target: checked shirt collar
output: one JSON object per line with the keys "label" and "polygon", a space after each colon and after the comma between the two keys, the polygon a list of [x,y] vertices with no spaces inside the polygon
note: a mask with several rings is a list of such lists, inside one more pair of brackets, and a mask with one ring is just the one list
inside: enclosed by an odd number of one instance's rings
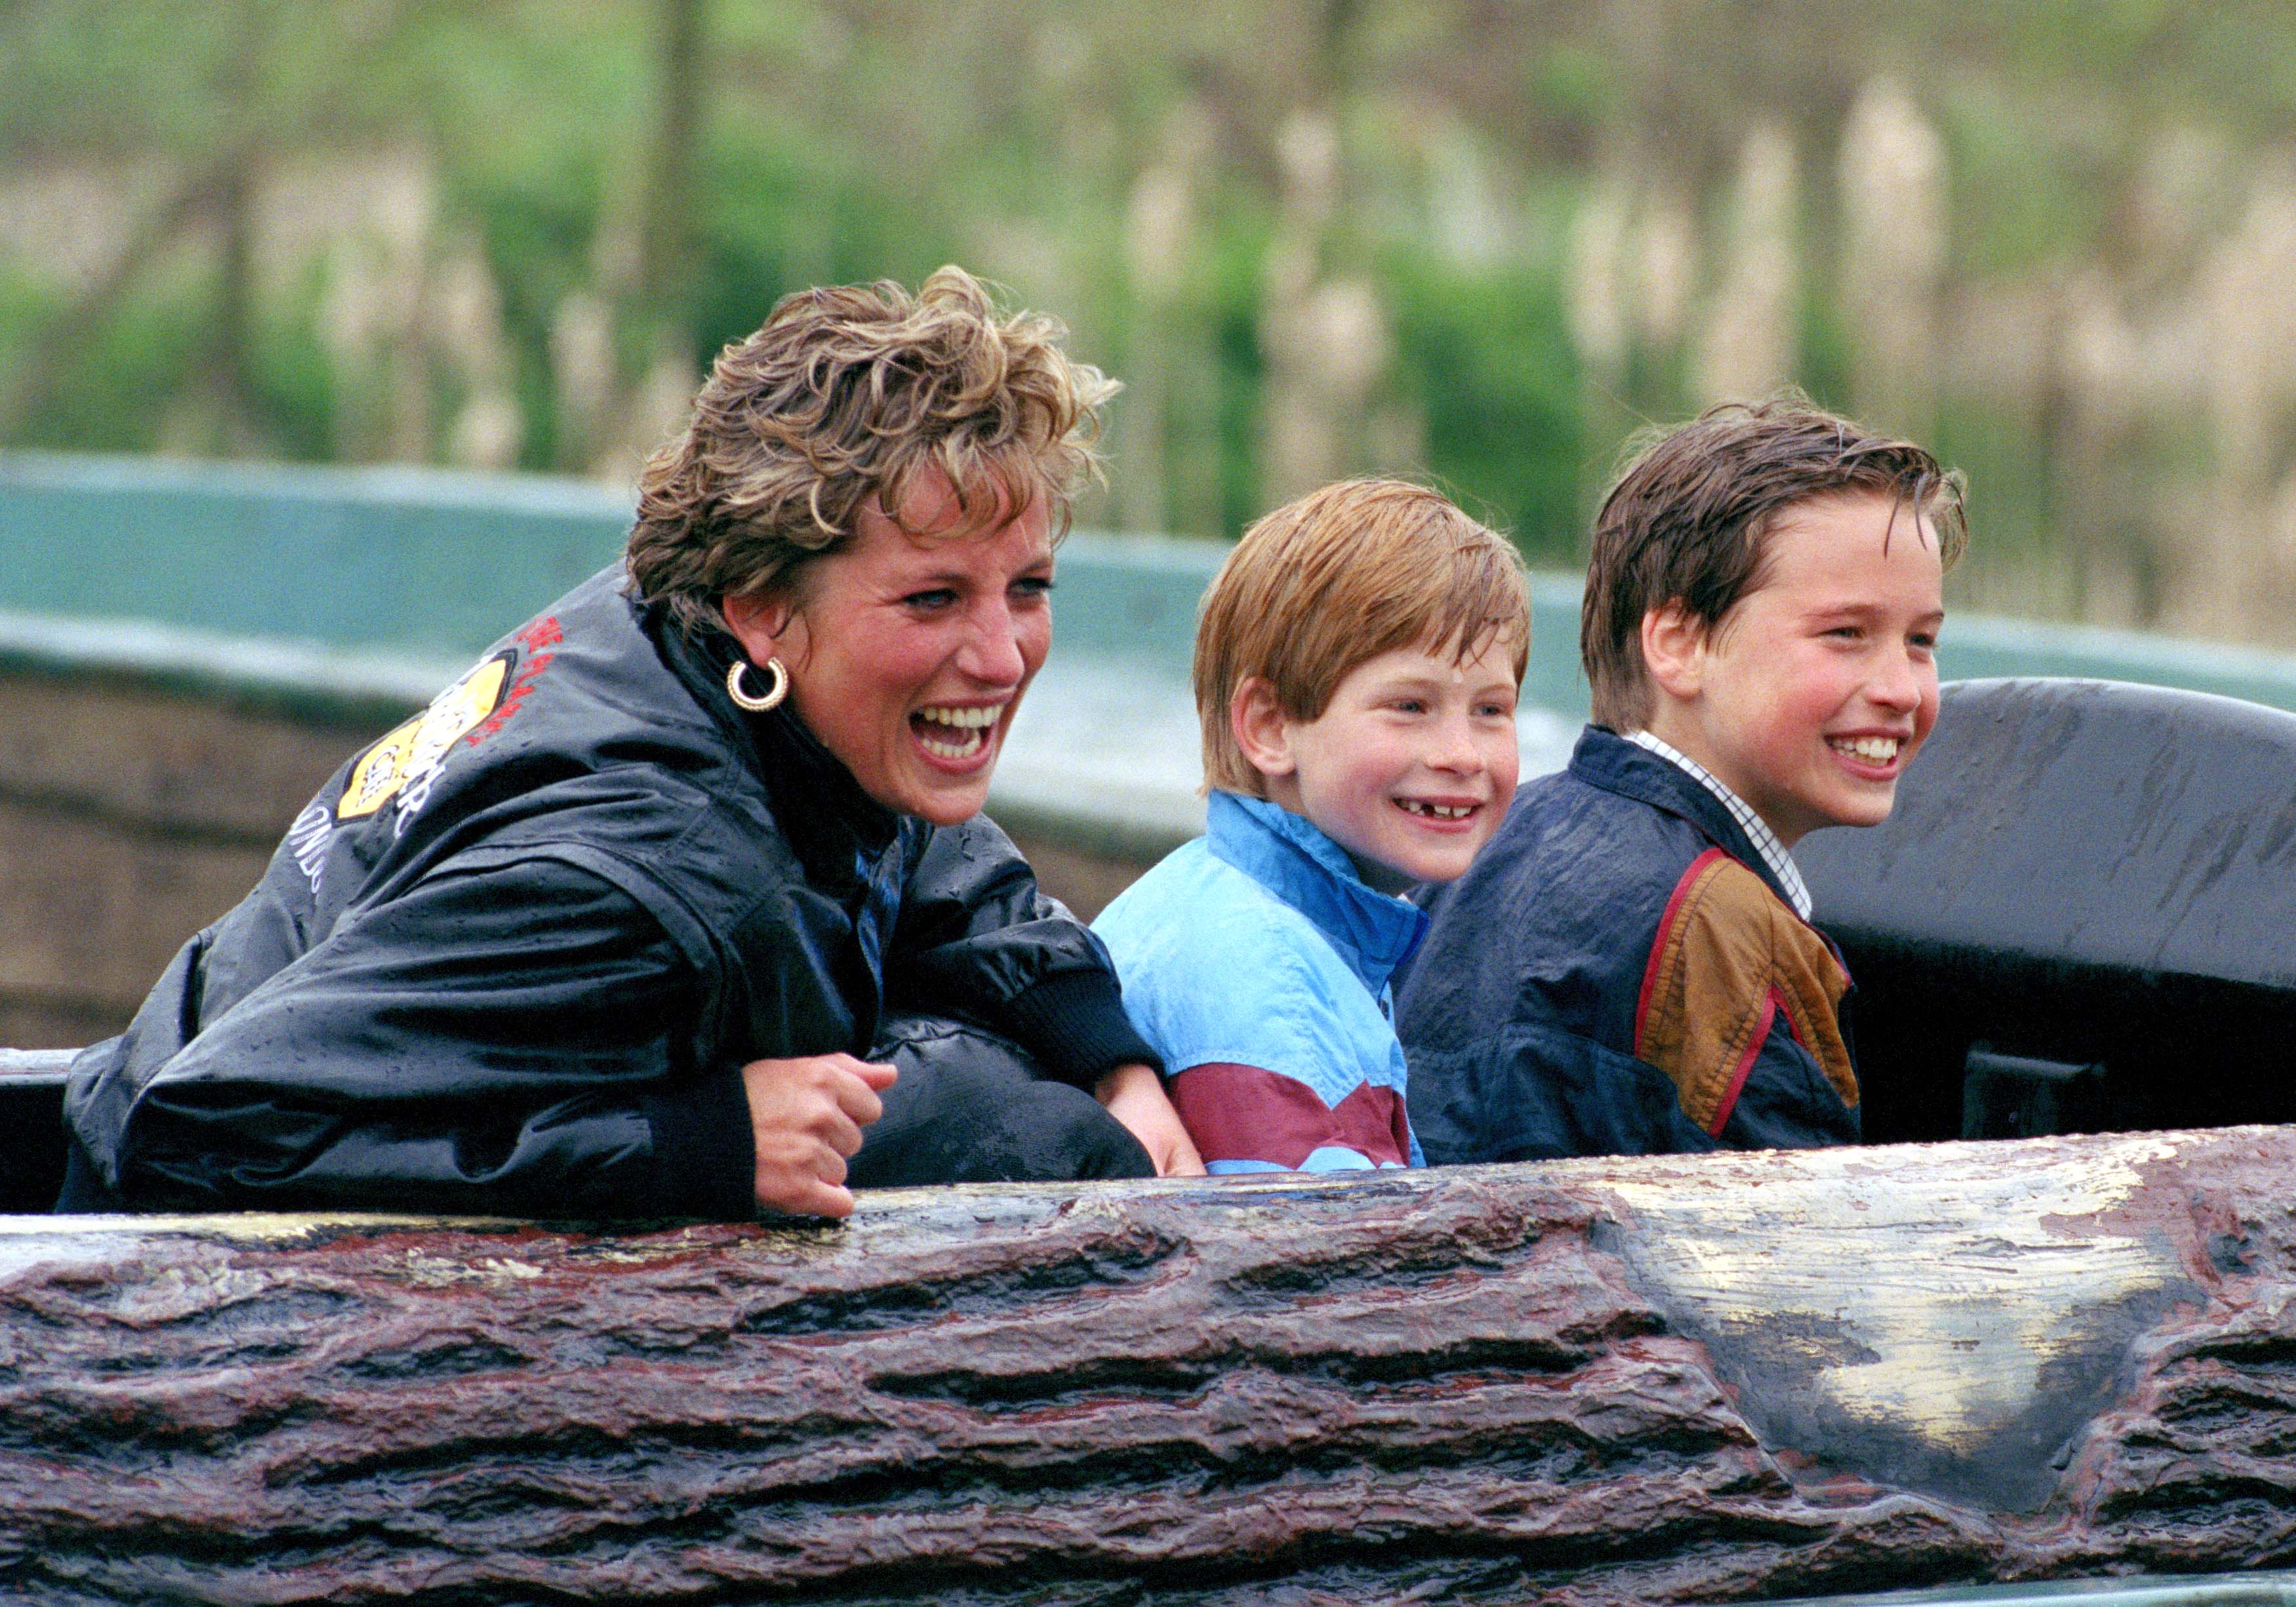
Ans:
{"label": "checked shirt collar", "polygon": [[1812,915],[1812,899],[1804,879],[1783,843],[1758,814],[1734,791],[1695,760],[1644,730],[1636,730],[1626,739],[1672,763],[1709,790],[1729,811],[1743,830],[1775,876],[1798,914],[1807,922]]}

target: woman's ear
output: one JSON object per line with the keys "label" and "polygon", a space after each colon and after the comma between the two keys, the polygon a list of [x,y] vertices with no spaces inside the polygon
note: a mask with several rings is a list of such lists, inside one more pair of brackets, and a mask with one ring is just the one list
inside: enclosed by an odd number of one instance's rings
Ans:
{"label": "woman's ear", "polygon": [[1641,627],[1641,649],[1646,675],[1654,687],[1674,700],[1686,701],[1695,699],[1702,689],[1703,665],[1710,633],[1708,623],[1692,612],[1679,598],[1645,611]]}
{"label": "woman's ear", "polygon": [[762,664],[770,657],[792,657],[792,648],[801,649],[802,625],[791,603],[777,594],[768,592],[737,595],[730,594],[721,600],[720,611],[733,634],[751,663]]}
{"label": "woman's ear", "polygon": [[1247,761],[1264,776],[1273,779],[1291,775],[1298,768],[1291,743],[1291,724],[1279,705],[1273,685],[1263,676],[1247,676],[1238,685],[1231,699],[1229,713],[1232,734]]}

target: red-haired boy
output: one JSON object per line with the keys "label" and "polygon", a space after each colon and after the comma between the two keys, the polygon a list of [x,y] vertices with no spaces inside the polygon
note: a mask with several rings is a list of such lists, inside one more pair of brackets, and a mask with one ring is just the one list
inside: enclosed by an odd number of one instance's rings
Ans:
{"label": "red-haired boy", "polygon": [[1432,490],[1401,481],[1367,479],[1326,487],[1267,515],[1245,534],[1205,594],[1193,671],[1210,798],[1207,836],[1177,849],[1106,908],[1094,924],[1118,967],[1128,1016],[1167,1064],[1173,1101],[1210,1173],[1351,1170],[1415,1164],[1420,1158],[1406,1120],[1405,1059],[1390,1023],[1390,975],[1420,942],[1426,918],[1401,892],[1461,874],[1499,822],[1517,778],[1516,700],[1529,644],[1528,589],[1513,546]]}

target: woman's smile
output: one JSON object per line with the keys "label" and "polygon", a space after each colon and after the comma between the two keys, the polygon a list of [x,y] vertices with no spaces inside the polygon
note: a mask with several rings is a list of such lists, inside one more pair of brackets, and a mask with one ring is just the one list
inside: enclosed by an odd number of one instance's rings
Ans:
{"label": "woman's smile", "polygon": [[926,752],[937,760],[954,765],[975,764],[989,753],[997,724],[1013,702],[1006,701],[974,707],[936,705],[919,709],[910,717],[911,727]]}

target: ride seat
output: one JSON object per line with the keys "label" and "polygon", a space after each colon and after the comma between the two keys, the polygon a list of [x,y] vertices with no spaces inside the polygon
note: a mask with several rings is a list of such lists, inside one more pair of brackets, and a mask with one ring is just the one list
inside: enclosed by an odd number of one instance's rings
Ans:
{"label": "ride seat", "polygon": [[1944,687],[1938,726],[1882,826],[1813,833],[1795,851],[1814,897],[1816,922],[1841,946],[1856,982],[1854,1028],[1867,1143],[2296,1121],[2296,715],[2217,695],[2099,681],[2022,678],[1959,682]]}
{"label": "ride seat", "polygon": [[63,1083],[75,1050],[20,1050],[0,1048],[0,1215],[47,1213],[54,1204],[63,1179],[66,1145],[62,1119]]}

